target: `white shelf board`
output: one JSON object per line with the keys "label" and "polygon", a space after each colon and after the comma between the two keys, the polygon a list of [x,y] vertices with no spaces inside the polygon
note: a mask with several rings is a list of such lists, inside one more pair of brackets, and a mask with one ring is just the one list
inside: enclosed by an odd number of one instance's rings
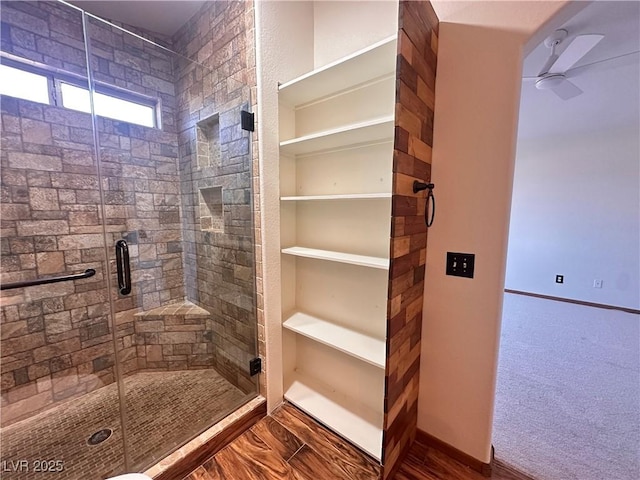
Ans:
{"label": "white shelf board", "polygon": [[280,197],[282,201],[304,201],[327,200],[338,200],[361,199],[371,199],[392,198],[392,193],[366,193],[364,194],[340,194],[318,195],[287,196]]}
{"label": "white shelf board", "polygon": [[396,67],[397,41],[395,35],[352,54],[283,84],[279,88],[279,98],[281,102],[294,107],[322,98],[394,72]]}
{"label": "white shelf board", "polygon": [[296,312],[283,323],[283,327],[354,357],[379,368],[385,368],[386,346],[383,340],[366,335],[308,314]]}
{"label": "white shelf board", "polygon": [[329,130],[316,133],[280,142],[280,151],[285,154],[298,155],[318,152],[351,146],[392,140],[394,133],[394,116],[391,115],[369,121]]}
{"label": "white shelf board", "polygon": [[380,269],[389,269],[389,259],[378,257],[368,256],[332,251],[295,246],[294,247],[284,248],[280,251],[284,254],[316,259],[325,260],[356,265]]}
{"label": "white shelf board", "polygon": [[291,380],[291,384],[284,394],[286,399],[311,416],[346,438],[379,461],[381,459],[383,414],[375,411],[317,381],[305,376],[299,372],[295,372]]}

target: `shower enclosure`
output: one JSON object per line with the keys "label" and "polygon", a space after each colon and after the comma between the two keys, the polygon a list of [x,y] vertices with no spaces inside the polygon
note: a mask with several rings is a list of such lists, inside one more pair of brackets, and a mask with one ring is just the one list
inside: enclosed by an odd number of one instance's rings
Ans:
{"label": "shower enclosure", "polygon": [[170,38],[125,25],[109,23],[65,2],[2,1],[0,99],[2,119],[1,180],[1,451],[2,479],[60,479],[101,478],[125,472],[142,471],[256,395],[258,378],[249,374],[249,361],[256,356],[256,313],[251,134],[241,128],[241,111],[251,109],[247,53],[241,32],[245,25],[243,2],[209,2]]}

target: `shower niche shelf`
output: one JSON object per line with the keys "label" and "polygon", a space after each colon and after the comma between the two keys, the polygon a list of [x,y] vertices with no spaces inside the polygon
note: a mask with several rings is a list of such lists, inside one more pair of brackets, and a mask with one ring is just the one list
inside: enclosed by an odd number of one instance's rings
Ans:
{"label": "shower niche shelf", "polygon": [[390,37],[335,62],[282,84],[279,88],[281,262],[282,270],[283,353],[285,398],[377,459],[381,461],[386,351],[386,323],[388,291],[395,97],[396,37]]}
{"label": "shower niche shelf", "polygon": [[202,231],[209,231],[213,232],[224,233],[224,224],[223,201],[222,187],[208,187],[199,189],[199,202],[200,200],[199,211],[200,227]]}
{"label": "shower niche shelf", "polygon": [[198,168],[202,168],[220,165],[221,158],[220,141],[219,114],[215,114],[204,119],[196,124],[197,156],[197,162]]}

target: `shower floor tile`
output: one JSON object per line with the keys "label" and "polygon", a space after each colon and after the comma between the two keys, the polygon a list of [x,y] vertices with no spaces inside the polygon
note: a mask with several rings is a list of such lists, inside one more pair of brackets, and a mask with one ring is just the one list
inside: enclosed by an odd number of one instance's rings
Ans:
{"label": "shower floor tile", "polygon": [[[101,479],[124,471],[123,448],[123,429],[120,421],[117,383],[105,387],[4,428],[0,432],[2,438],[0,476],[4,480],[76,480]],[[127,451],[134,470],[139,471],[161,459],[168,453],[248,400],[248,396],[212,370],[137,373],[125,379]],[[87,441],[92,434],[106,428],[113,430],[111,437],[97,445],[88,445]]]}

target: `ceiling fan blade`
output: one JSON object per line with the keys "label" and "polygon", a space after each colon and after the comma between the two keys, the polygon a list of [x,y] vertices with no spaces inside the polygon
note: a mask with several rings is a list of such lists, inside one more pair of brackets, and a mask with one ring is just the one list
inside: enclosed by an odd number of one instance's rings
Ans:
{"label": "ceiling fan blade", "polygon": [[564,75],[568,78],[573,78],[586,72],[604,67],[610,68],[614,68],[618,66],[623,66],[638,61],[636,57],[640,54],[640,51],[636,51],[601,60],[569,69]]}
{"label": "ceiling fan blade", "polygon": [[588,34],[586,35],[580,35],[574,38],[572,42],[567,47],[549,69],[549,73],[562,73],[566,71],[570,68],[593,48],[599,42],[604,38],[604,35],[596,34]]}
{"label": "ceiling fan blade", "polygon": [[555,53],[551,54],[538,74],[538,78],[539,77],[549,72],[550,68],[555,64],[559,57],[560,56]]}
{"label": "ceiling fan blade", "polygon": [[551,89],[557,96],[564,100],[567,100],[583,93],[581,89],[574,84],[568,80],[564,79],[559,85],[555,86]]}

